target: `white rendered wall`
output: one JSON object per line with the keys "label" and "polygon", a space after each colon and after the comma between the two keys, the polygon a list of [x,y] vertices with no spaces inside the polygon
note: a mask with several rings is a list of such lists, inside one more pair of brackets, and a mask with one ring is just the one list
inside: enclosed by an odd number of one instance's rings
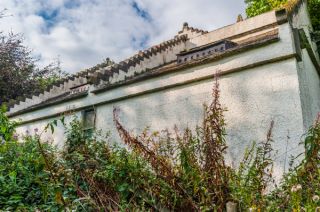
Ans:
{"label": "white rendered wall", "polygon": [[[114,140],[119,140],[117,133],[113,125],[112,116],[113,106],[121,109],[120,115],[122,123],[129,129],[138,133],[148,125],[153,130],[172,129],[175,124],[180,128],[193,127],[201,122],[203,115],[203,102],[211,102],[211,92],[214,81],[209,77],[218,71],[225,74],[220,78],[221,90],[221,100],[228,109],[226,113],[229,151],[228,160],[236,164],[241,160],[244,150],[254,141],[260,141],[265,139],[271,120],[275,120],[275,127],[273,133],[275,142],[274,146],[278,153],[276,160],[275,172],[279,173],[288,168],[288,158],[291,154],[296,155],[303,151],[297,146],[304,131],[297,67],[291,32],[289,24],[278,25],[280,41],[218,60],[207,64],[181,70],[161,76],[105,91],[97,94],[91,93],[86,97],[51,106],[16,116],[14,119],[30,122],[19,127],[18,132],[32,131],[33,128],[44,128],[49,120],[41,121],[33,121],[33,119],[61,114],[69,108],[80,108],[95,105],[97,112],[96,128],[106,131],[111,130]],[[54,135],[55,143],[63,146],[63,130],[61,126]],[[178,83],[184,86],[178,86],[167,89],[154,91],[154,89],[160,89],[166,86],[173,86]],[[243,23],[244,31],[248,28],[250,21]],[[198,42],[213,41],[212,36]],[[94,86],[90,86],[90,91],[95,90]],[[51,135],[43,134],[49,139]],[[238,68],[244,69],[235,73]],[[150,93],[142,95],[145,91]],[[191,84],[190,80],[195,80]],[[110,102],[105,104],[101,102]]]}
{"label": "white rendered wall", "polygon": [[312,27],[310,18],[308,12],[307,5],[307,1],[304,1],[304,3],[302,3],[297,13],[293,14],[292,19],[292,25],[294,28],[303,29],[306,33],[309,43],[311,43],[311,46],[319,63],[320,63],[319,54],[318,55],[317,45],[312,41],[311,37],[310,32],[312,32]]}
{"label": "white rendered wall", "polygon": [[[225,114],[227,122],[227,139],[229,147],[228,159],[236,165],[242,157],[244,150],[254,141],[261,141],[265,139],[271,120],[275,120],[275,126],[273,131],[274,147],[278,152],[276,159],[275,171],[281,173],[287,166],[290,155],[300,153],[298,146],[300,138],[304,131],[302,114],[300,102],[298,79],[295,58],[284,61],[222,76],[220,80],[221,94],[221,101],[228,110]],[[119,107],[121,122],[130,130],[139,134],[147,125],[153,130],[171,129],[176,125],[181,129],[188,127],[193,128],[200,123],[203,116],[203,103],[211,102],[212,78],[190,84],[136,97],[110,104],[102,105],[96,108],[97,112],[96,127],[106,132],[111,130],[113,139],[119,141],[118,136],[113,124],[112,115],[113,107]],[[44,120],[27,125],[19,127],[19,132],[30,131],[35,127],[41,129],[47,124]],[[63,128],[61,127],[55,132],[55,143],[62,145],[63,137]],[[199,72],[203,69],[217,71],[211,63],[197,68]]]}
{"label": "white rendered wall", "polygon": [[[298,145],[301,136],[304,132],[302,115],[299,92],[299,87],[295,59],[289,60],[223,76],[220,78],[221,96],[221,100],[223,104],[228,110],[225,114],[227,122],[227,137],[229,148],[229,159],[237,164],[244,152],[245,148],[254,141],[261,141],[265,139],[269,127],[272,120],[276,121],[273,133],[275,142],[274,145],[279,154],[276,158],[277,163],[275,170],[281,173],[284,168],[288,168],[289,156],[300,152]],[[126,127],[134,132],[141,132],[147,125],[153,130],[173,129],[175,124],[181,129],[187,127],[194,128],[197,124],[200,125],[203,117],[203,103],[209,103],[211,100],[211,92],[213,84],[213,80],[206,80],[156,93],[149,94],[136,98],[126,100],[111,105],[99,106],[97,109],[97,126],[100,126],[104,130],[112,128],[112,132],[116,131],[113,126],[112,115],[113,106],[120,108],[120,117],[122,122]],[[113,135],[115,139],[118,139],[117,135]]]}
{"label": "white rendered wall", "polygon": [[308,54],[306,49],[302,49],[302,61],[298,63],[299,71],[298,70],[299,75],[300,93],[302,105],[304,121],[304,125],[306,130],[313,124],[317,116],[320,111],[320,81],[319,74],[315,68]]}
{"label": "white rendered wall", "polygon": [[71,115],[67,116],[64,116],[65,127],[61,122],[62,121],[58,121],[58,126],[54,128],[54,133],[52,133],[50,126],[46,131],[45,129],[48,124],[49,123],[55,120],[62,118],[62,116],[54,118],[47,119],[36,121],[31,124],[25,124],[18,127],[17,126],[16,132],[19,136],[21,140],[25,135],[34,135],[36,134],[41,135],[42,140],[53,144],[59,148],[63,148],[65,142],[65,138],[66,128],[74,118],[80,120],[81,116],[81,112],[76,112]]}
{"label": "white rendered wall", "polygon": [[[200,68],[196,67],[191,69],[182,70],[162,76],[143,81],[113,89],[97,94],[89,93],[87,97],[66,102],[29,112],[15,116],[13,119],[31,122],[35,119],[64,113],[68,109],[73,108],[75,109],[98,104],[107,101],[114,101],[117,99],[138,94],[142,92],[149,92],[156,88],[160,88],[178,83],[184,83],[185,81],[192,80],[214,74],[212,70],[207,68],[205,69],[197,70]],[[290,27],[288,24],[279,25],[279,31],[280,41],[258,48],[221,59],[210,64],[215,71],[227,72],[244,67],[253,66],[264,63],[268,61],[286,57],[293,57],[295,53],[292,40]],[[95,87],[91,85],[90,90],[91,91],[95,89]]]}

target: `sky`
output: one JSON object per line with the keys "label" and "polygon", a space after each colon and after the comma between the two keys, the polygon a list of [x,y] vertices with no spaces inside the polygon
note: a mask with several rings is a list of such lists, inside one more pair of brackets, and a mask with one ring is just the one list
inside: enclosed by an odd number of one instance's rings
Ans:
{"label": "sky", "polygon": [[190,26],[209,31],[234,23],[239,14],[244,14],[245,7],[244,0],[0,0],[0,10],[5,9],[6,17],[0,20],[0,32],[9,33],[22,33],[24,38],[24,45],[29,47],[33,52],[34,57],[39,58],[39,66],[44,66],[58,59],[60,60],[62,69],[67,72],[74,73],[93,66],[108,57],[117,62],[131,56],[138,51],[172,38],[181,30],[184,22],[188,22]]}

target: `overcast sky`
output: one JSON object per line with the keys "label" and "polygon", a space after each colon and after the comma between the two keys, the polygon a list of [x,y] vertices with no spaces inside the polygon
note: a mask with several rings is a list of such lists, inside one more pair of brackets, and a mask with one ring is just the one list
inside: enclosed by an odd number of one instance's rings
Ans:
{"label": "overcast sky", "polygon": [[63,70],[73,73],[92,66],[103,61],[105,58],[109,57],[117,62],[130,56],[137,51],[174,37],[182,28],[183,22],[188,22],[190,26],[210,31],[223,26],[234,23],[238,14],[244,13],[244,0],[0,0],[0,10],[6,7],[8,17],[0,19],[0,31],[18,33],[23,33],[25,40],[24,44],[33,50],[35,55],[40,59],[41,65],[47,64],[59,57]]}

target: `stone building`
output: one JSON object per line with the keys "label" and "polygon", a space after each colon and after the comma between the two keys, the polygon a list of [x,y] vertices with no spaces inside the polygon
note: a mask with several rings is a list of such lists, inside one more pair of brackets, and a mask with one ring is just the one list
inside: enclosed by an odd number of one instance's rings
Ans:
{"label": "stone building", "polygon": [[[93,128],[111,132],[114,140],[119,139],[113,123],[113,107],[120,108],[120,120],[127,128],[139,134],[147,125],[153,130],[171,129],[176,125],[181,129],[187,127],[192,128],[201,123],[203,115],[203,103],[210,103],[214,74],[220,72],[221,101],[228,110],[225,114],[227,125],[228,159],[233,162],[238,162],[247,146],[254,141],[264,140],[271,121],[275,123],[273,131],[274,147],[277,151],[275,171],[280,173],[288,167],[288,157],[302,151],[298,144],[305,131],[312,123],[320,109],[319,53],[310,35],[312,29],[306,7],[306,2],[301,0],[297,5],[289,10],[272,11],[249,19],[238,18],[238,22],[209,32],[190,27],[186,23],[174,38],[139,52],[133,56],[118,63],[108,61],[78,73],[58,82],[41,93],[35,93],[15,103],[8,112],[12,120],[21,120],[17,131],[22,134],[37,128],[41,130],[51,121],[65,114],[67,122],[71,120],[74,114],[83,120],[88,130]],[[60,124],[53,134],[44,132],[43,138],[62,146],[64,137],[64,128]]]}

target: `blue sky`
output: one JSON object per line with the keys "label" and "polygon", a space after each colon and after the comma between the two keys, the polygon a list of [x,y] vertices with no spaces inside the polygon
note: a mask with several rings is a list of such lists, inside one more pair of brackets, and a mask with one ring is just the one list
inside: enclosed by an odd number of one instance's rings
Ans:
{"label": "blue sky", "polygon": [[25,45],[32,49],[36,57],[40,58],[39,65],[46,65],[57,58],[61,59],[61,65],[64,70],[73,73],[92,66],[108,57],[116,61],[120,61],[140,50],[168,39],[173,38],[182,27],[183,22],[188,22],[190,26],[210,31],[223,26],[234,23],[238,14],[243,13],[245,6],[242,0],[0,0],[0,10],[7,7],[7,14],[12,16],[0,19],[0,31],[6,32],[23,33],[25,40]]}

